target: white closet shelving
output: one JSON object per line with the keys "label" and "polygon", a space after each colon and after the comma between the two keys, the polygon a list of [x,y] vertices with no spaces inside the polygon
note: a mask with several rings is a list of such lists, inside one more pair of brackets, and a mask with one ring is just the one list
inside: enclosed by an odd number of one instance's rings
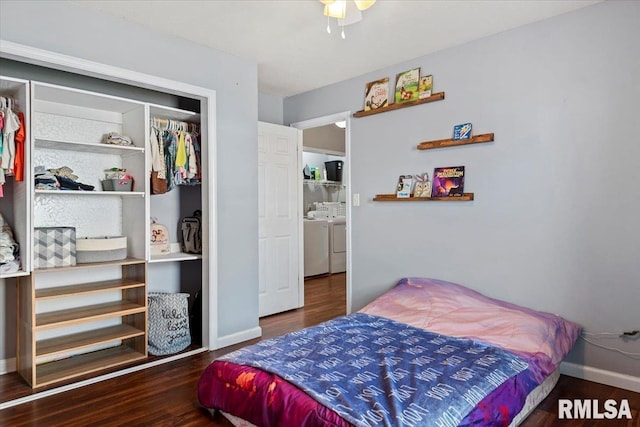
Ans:
{"label": "white closet shelving", "polygon": [[[50,84],[0,77],[0,93],[18,99],[27,119],[25,182],[6,185],[9,203],[0,199],[1,213],[14,224],[14,230],[23,251],[23,270],[10,276],[0,275],[0,284],[7,277],[22,276],[17,278],[17,370],[33,388],[73,381],[147,360],[148,321],[147,292],[189,292],[192,296],[201,291],[203,299],[202,321],[195,329],[202,334],[184,354],[210,347],[212,334],[209,322],[209,272],[216,263],[211,242],[215,240],[215,227],[209,228],[209,224],[215,224],[215,200],[211,179],[213,152],[207,145],[213,139],[212,124],[202,119],[198,112]],[[190,122],[201,126],[202,132],[198,139],[201,149],[201,185],[179,186],[164,195],[152,195],[149,181],[151,169],[149,137],[152,117]],[[122,260],[34,270],[34,234],[38,227],[75,227],[76,237],[127,236],[127,258]],[[48,169],[66,166],[72,169],[78,181],[95,187],[93,191],[43,189],[34,185],[34,175],[37,165]],[[183,217],[193,215],[195,210],[202,210],[203,234],[203,254],[180,253],[179,224]],[[155,217],[169,228],[173,251],[169,254],[150,256],[150,217]],[[101,185],[105,169],[122,168],[134,177],[134,191],[103,191]],[[213,120],[215,108],[215,92],[189,86],[209,120]],[[111,131],[133,138],[134,146],[103,145],[101,138]]]}
{"label": "white closet shelving", "polygon": [[[33,227],[75,227],[76,237],[127,236],[127,258],[123,260],[73,265],[55,268],[35,269],[28,279],[20,281],[18,289],[18,338],[17,371],[35,388],[146,359],[147,355],[147,271],[146,262],[148,231],[145,199],[147,194],[146,175],[147,166],[145,120],[147,107],[140,102],[48,84],[31,82],[31,134],[32,152],[29,179],[33,179],[36,166],[51,168],[70,167],[81,183],[95,186],[95,191],[35,189],[31,196]],[[135,192],[102,192],[101,183],[105,170],[114,167],[126,169],[135,179]],[[132,138],[134,146],[121,147],[102,144],[103,135],[113,131]]]}

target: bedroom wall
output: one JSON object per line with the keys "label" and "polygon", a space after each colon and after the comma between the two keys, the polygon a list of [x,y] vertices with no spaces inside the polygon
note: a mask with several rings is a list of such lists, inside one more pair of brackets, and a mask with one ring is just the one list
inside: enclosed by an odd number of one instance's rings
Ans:
{"label": "bedroom wall", "polygon": [[258,120],[261,121],[276,124],[283,124],[283,97],[268,94],[260,92],[258,95]]}
{"label": "bedroom wall", "polygon": [[[252,164],[257,165],[257,129],[258,111],[257,64],[246,60],[130,23],[125,20],[105,15],[73,3],[54,1],[2,1],[0,19],[1,39],[191,84],[215,90],[217,95],[217,152],[218,242],[219,246],[217,275],[218,279],[218,322],[219,336],[226,336],[258,327],[258,261],[257,238],[258,234],[257,205],[257,168],[246,167]],[[170,61],[161,52],[179,52],[185,59],[184,63],[175,60],[174,54]],[[4,349],[4,342],[0,341],[0,359],[14,357]],[[0,327],[6,330],[15,327],[0,317]]]}
{"label": "bedroom wall", "polygon": [[[617,332],[640,329],[640,228],[637,221],[640,216],[640,145],[637,134],[639,122],[640,77],[640,2],[610,1],[419,58],[284,100],[284,123],[292,123],[347,110],[361,110],[365,83],[415,67],[434,75],[434,91],[446,91],[446,100],[351,120],[351,192],[360,194],[361,206],[352,208],[352,254],[353,310],[357,310],[406,276],[434,277],[464,284],[488,295],[541,310],[557,313],[593,332]],[[393,193],[398,174],[432,172],[434,167],[464,165],[467,169],[465,191],[476,193],[474,202],[448,203],[381,203],[370,200],[376,193]],[[580,340],[568,358],[569,362],[640,377],[639,359],[595,347]],[[451,137],[453,125],[472,121],[475,134],[495,132],[495,143],[422,151],[415,149],[418,142]],[[626,342],[615,336],[597,342],[640,354],[640,340]]]}

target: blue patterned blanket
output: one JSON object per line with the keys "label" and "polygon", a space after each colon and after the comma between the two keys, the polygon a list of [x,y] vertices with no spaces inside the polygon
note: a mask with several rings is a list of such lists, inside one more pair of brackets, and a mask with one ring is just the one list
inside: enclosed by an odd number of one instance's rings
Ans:
{"label": "blue patterned blanket", "polygon": [[269,371],[294,384],[356,426],[456,426],[486,396],[508,379],[528,368],[528,364],[515,355],[499,348],[464,339],[460,339],[436,334],[385,318],[361,313],[355,313],[276,338],[266,340],[226,355],[220,359]]}

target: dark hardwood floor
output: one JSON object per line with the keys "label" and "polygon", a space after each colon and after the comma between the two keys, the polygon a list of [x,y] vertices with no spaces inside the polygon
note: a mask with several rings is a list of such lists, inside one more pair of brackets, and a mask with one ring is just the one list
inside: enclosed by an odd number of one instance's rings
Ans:
{"label": "dark hardwood floor", "polygon": [[[255,340],[216,351],[203,353],[120,377],[26,403],[0,411],[0,426],[221,426],[232,426],[229,422],[218,414],[213,416],[199,406],[196,394],[197,381],[204,368],[215,358],[235,349],[259,340]],[[522,425],[527,427],[548,426],[640,426],[640,394],[602,385],[565,376],[561,376],[557,386]],[[339,274],[307,280],[305,284],[305,308],[267,317],[260,320],[264,339],[315,324],[344,314],[346,305],[345,274]],[[632,412],[633,420],[571,421],[557,419],[557,402],[559,398],[586,398],[603,400],[610,399],[628,399]],[[25,384],[13,373],[0,380],[2,402],[24,395]]]}

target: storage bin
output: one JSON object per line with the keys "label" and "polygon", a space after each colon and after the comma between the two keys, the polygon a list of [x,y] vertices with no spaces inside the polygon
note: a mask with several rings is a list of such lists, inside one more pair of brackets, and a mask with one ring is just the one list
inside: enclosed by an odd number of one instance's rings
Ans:
{"label": "storage bin", "polygon": [[325,166],[327,173],[327,180],[340,182],[342,181],[342,177],[343,161],[339,160],[331,161],[325,162]]}
{"label": "storage bin", "polygon": [[106,191],[132,191],[133,179],[106,179],[101,181],[103,190]]}
{"label": "storage bin", "polygon": [[71,266],[76,265],[76,231],[75,227],[36,227],[34,230],[34,269]]}
{"label": "storage bin", "polygon": [[82,238],[76,239],[76,263],[83,263],[104,262],[121,260],[127,257],[127,236],[116,236],[114,237]]}
{"label": "storage bin", "polygon": [[148,331],[149,335],[148,342],[148,352],[153,355],[166,355],[176,353],[185,349],[191,344],[191,337],[189,328],[188,293],[172,293],[150,292],[148,295],[148,308],[149,324]]}

